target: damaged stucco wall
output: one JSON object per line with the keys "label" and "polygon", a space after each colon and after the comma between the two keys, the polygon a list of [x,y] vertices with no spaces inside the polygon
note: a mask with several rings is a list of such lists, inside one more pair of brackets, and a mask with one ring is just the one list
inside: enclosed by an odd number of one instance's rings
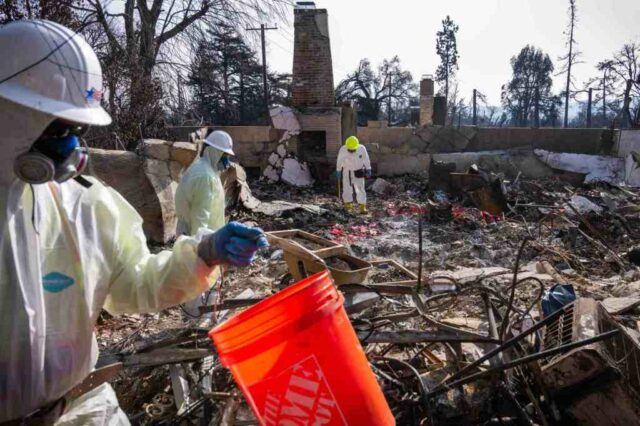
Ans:
{"label": "damaged stucco wall", "polygon": [[266,163],[270,153],[275,150],[277,143],[282,136],[284,132],[269,126],[214,126],[212,130],[222,130],[230,134],[234,142],[234,151],[239,161],[243,167],[250,168],[263,168]]}
{"label": "damaged stucco wall", "polygon": [[555,152],[563,152],[596,155],[609,153],[613,147],[616,134],[612,137],[608,129],[570,129],[548,128],[491,128],[464,126],[459,128],[453,127],[432,126],[419,129],[396,127],[384,127],[380,128],[364,127],[358,127],[358,137],[364,143],[376,143],[383,147],[399,148],[408,145],[426,152],[436,153],[449,152],[471,152],[513,149],[527,147],[533,149],[542,149]]}
{"label": "damaged stucco wall", "polygon": [[[217,130],[222,130],[230,134],[234,142],[234,150],[240,163],[246,168],[258,168],[262,169],[266,166],[269,155],[275,150],[278,142],[281,138],[284,132],[273,127],[269,126],[213,126],[208,129]],[[190,140],[193,134],[204,128],[201,126],[182,126],[170,128],[171,139],[178,141]]]}
{"label": "damaged stucco wall", "polygon": [[640,130],[621,130],[619,137],[615,145],[615,149],[617,156],[622,157],[626,157],[634,152],[640,153]]}
{"label": "damaged stucco wall", "polygon": [[432,126],[420,129],[379,127],[358,127],[358,137],[368,148],[377,174],[382,175],[398,175],[406,173],[427,173],[431,161],[447,161],[456,163],[456,171],[464,171],[472,164],[477,164],[487,169],[513,176],[520,172],[525,176],[535,178],[554,175],[558,173],[539,159],[535,154],[535,150],[595,156],[605,154],[624,157],[625,152],[617,153],[618,147],[634,147],[633,136],[617,131],[612,133],[609,129],[575,129],[485,128],[468,126],[459,128],[451,127]]}

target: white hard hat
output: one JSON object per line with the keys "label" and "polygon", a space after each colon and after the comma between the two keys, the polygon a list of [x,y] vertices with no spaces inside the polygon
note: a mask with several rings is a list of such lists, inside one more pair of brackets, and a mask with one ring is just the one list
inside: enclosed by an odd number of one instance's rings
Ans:
{"label": "white hard hat", "polygon": [[110,115],[99,105],[102,95],[102,71],[95,53],[82,36],[61,25],[46,20],[22,20],[0,26],[0,93],[0,97],[41,112],[76,123],[91,125],[107,125],[111,123]]}
{"label": "white hard hat", "polygon": [[235,155],[233,148],[233,142],[231,137],[228,133],[224,131],[217,130],[209,134],[204,141],[204,143],[221,151],[230,155]]}

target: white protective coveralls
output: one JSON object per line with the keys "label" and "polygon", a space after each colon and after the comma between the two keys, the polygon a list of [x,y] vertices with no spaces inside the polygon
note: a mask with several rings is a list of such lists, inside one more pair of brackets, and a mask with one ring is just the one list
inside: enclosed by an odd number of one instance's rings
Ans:
{"label": "white protective coveralls", "polygon": [[[54,118],[0,99],[0,143],[4,151],[0,173],[0,217],[3,230],[0,239],[0,343],[0,422],[21,417],[42,406],[59,398],[85,378],[94,367],[98,356],[98,349],[93,331],[98,315],[103,307],[113,314],[157,311],[191,299],[208,288],[208,276],[212,270],[197,255],[198,241],[194,238],[180,237],[172,250],[151,255],[147,247],[140,216],[117,192],[92,179],[92,187],[86,188],[73,180],[60,184],[53,182],[40,185],[29,185],[13,177],[11,164],[16,156],[26,150]],[[86,394],[71,404],[58,424],[129,424],[112,390],[106,383]]]}
{"label": "white protective coveralls", "polygon": [[204,152],[201,158],[197,160],[187,169],[178,186],[175,197],[176,213],[178,220],[177,235],[196,235],[200,228],[207,228],[215,231],[225,225],[225,193],[220,177],[222,170],[220,161],[224,153],[213,147],[205,145]]}
{"label": "white protective coveralls", "polygon": [[371,169],[370,160],[366,148],[361,143],[354,153],[349,152],[345,144],[339,150],[337,161],[337,165],[336,169],[342,173],[342,198],[344,203],[352,203],[354,191],[356,195],[356,202],[361,205],[366,204],[365,178],[358,178],[353,174],[357,170],[361,170],[364,172]]}
{"label": "white protective coveralls", "polygon": [[[84,379],[94,367],[98,356],[98,348],[93,331],[98,315],[103,307],[112,313],[154,312],[190,299],[206,290],[211,269],[198,255],[198,239],[185,237],[178,239],[173,250],[151,255],[147,247],[140,216],[117,192],[90,178],[91,186],[86,187],[73,180],[30,185],[18,179],[13,168],[19,155],[26,153],[47,127],[58,118],[86,124],[108,124],[111,120],[95,98],[102,83],[98,60],[86,42],[62,26],[45,21],[21,21],[0,27],[0,52],[6,52],[0,65],[0,212],[0,413],[0,423],[22,417],[60,398]],[[107,383],[70,402],[57,424],[108,425],[129,424],[127,418],[119,408],[115,393]]]}
{"label": "white protective coveralls", "polygon": [[[205,228],[215,231],[225,225],[225,195],[220,176],[222,169],[220,161],[224,153],[213,147],[205,145],[202,157],[194,162],[187,170],[183,176],[176,190],[175,201],[178,221],[177,228],[177,235],[197,235],[200,228]],[[210,304],[214,302],[216,295],[208,291],[188,302],[183,308],[190,318],[200,317],[198,306]],[[210,283],[215,283],[221,275],[221,268],[216,266],[209,278]]]}

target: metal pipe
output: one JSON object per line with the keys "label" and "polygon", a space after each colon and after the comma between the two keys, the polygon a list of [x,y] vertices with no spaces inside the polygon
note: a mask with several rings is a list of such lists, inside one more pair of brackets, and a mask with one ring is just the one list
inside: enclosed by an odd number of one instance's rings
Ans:
{"label": "metal pipe", "polygon": [[488,359],[501,352],[513,346],[521,340],[539,329],[550,323],[560,316],[566,313],[566,312],[573,304],[569,304],[564,306],[547,317],[543,320],[538,322],[524,332],[510,339],[500,346],[494,349],[462,369],[445,380],[436,387],[436,390],[443,386],[446,381],[454,380],[462,376],[463,373],[481,364]]}

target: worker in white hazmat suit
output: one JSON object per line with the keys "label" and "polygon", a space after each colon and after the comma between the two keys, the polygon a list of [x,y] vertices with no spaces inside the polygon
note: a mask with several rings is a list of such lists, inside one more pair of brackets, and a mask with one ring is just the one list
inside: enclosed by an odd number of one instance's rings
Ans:
{"label": "worker in white hazmat suit", "polygon": [[[196,235],[201,228],[216,230],[225,225],[225,194],[220,175],[230,164],[229,156],[234,155],[232,138],[227,132],[217,130],[210,133],[203,142],[199,159],[190,165],[181,180],[175,194],[176,214],[178,219],[177,230],[177,235]],[[216,296],[213,292],[208,291],[183,305],[183,310],[188,319],[200,317],[199,306],[213,304]],[[220,279],[221,268],[216,268],[209,277],[210,283]]]}
{"label": "worker in white hazmat suit", "polygon": [[229,156],[234,155],[232,138],[227,132],[217,130],[210,133],[203,142],[201,157],[192,164],[185,173],[176,191],[176,213],[178,220],[177,234],[182,235],[195,235],[201,227],[215,230],[223,226],[225,222],[225,194],[220,175],[229,165]]}
{"label": "worker in white hazmat suit", "polygon": [[365,177],[371,177],[371,165],[367,150],[354,135],[346,139],[345,145],[340,148],[337,159],[336,175],[341,181],[342,195],[342,199],[345,204],[345,208],[349,211],[353,209],[354,194],[360,209],[360,213],[367,214],[366,201]]}
{"label": "worker in white hazmat suit", "polygon": [[95,366],[99,351],[92,331],[102,307],[113,313],[153,312],[188,300],[208,288],[207,277],[215,266],[222,264],[249,265],[258,248],[266,245],[262,230],[235,223],[228,224],[216,232],[202,233],[202,238],[180,237],[172,250],[150,255],[142,229],[142,219],[123,197],[94,179],[79,176],[87,161],[87,152],[79,145],[78,136],[89,125],[108,125],[112,119],[100,106],[102,75],[97,57],[82,37],[62,26],[46,21],[18,21],[0,27],[0,181],[0,389],[0,423],[4,425],[76,424],[89,425],[127,425],[128,420],[120,409],[114,392],[107,383],[84,381]]}

